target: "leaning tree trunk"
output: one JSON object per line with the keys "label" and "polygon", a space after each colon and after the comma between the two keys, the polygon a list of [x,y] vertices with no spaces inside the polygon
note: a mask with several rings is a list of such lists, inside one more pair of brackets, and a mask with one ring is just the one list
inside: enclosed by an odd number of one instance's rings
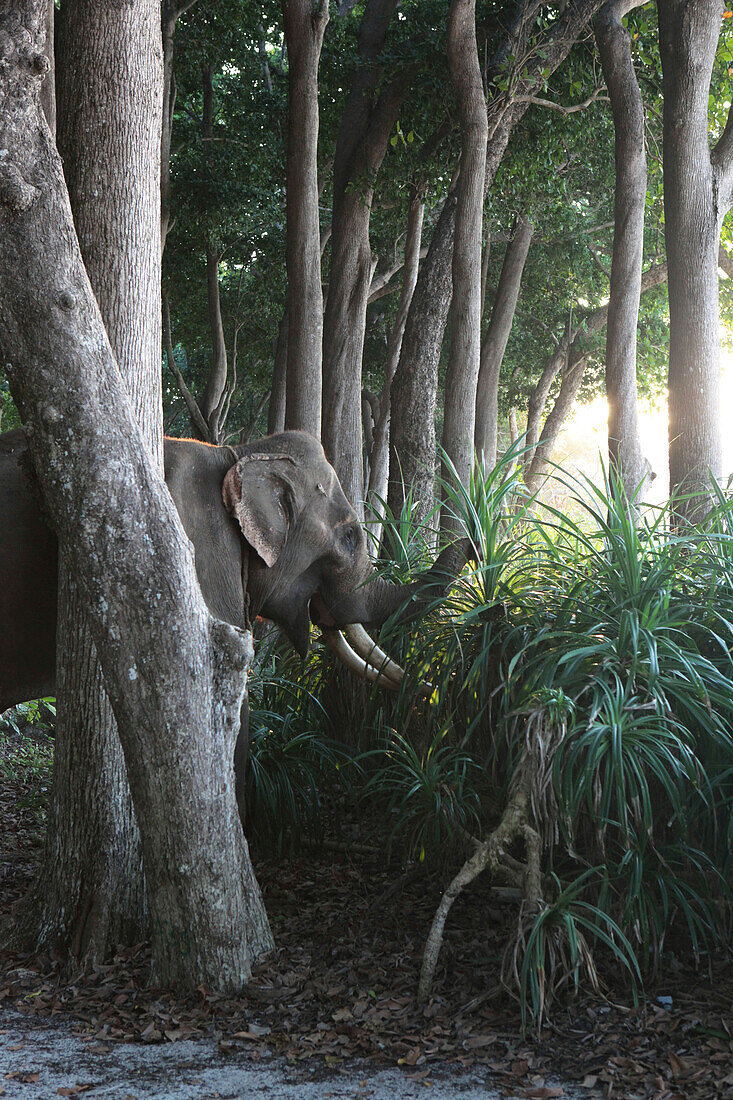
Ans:
{"label": "leaning tree trunk", "polygon": [[[42,52],[43,2],[28,3],[19,17],[15,0],[2,0],[0,7],[0,151],[0,274],[3,288],[0,339],[16,401],[27,426],[30,447],[43,497],[84,604],[117,720],[141,835],[156,977],[163,984],[237,991],[250,978],[252,961],[273,943],[237,816],[232,773],[233,750],[252,651],[250,634],[211,619],[199,590],[192,553],[153,453],[161,432],[152,425],[152,402],[142,402],[136,419],[108,341],[78,247],[59,158],[40,109],[39,84],[48,64]],[[159,263],[158,189],[160,102],[159,6],[152,0],[141,0],[132,7],[110,9],[101,24],[83,23],[101,45],[118,37],[137,72],[129,84],[141,114],[130,149],[146,149],[144,163],[152,180],[150,254]],[[96,64],[88,54],[83,73],[91,80]],[[101,71],[108,81],[117,71],[108,65]],[[142,87],[152,99],[145,109]]]}
{"label": "leaning tree trunk", "polygon": [[708,132],[708,105],[711,75],[717,48],[722,12],[719,0],[664,0],[657,5],[664,91],[663,136],[665,239],[669,270],[670,351],[668,380],[670,487],[695,497],[679,509],[692,520],[704,511],[710,490],[709,478],[722,475],[722,453],[720,411],[720,367],[717,256],[722,219],[730,207],[733,166],[733,128],[730,115],[723,135],[711,156]]}
{"label": "leaning tree trunk", "polygon": [[500,372],[517,305],[522,277],[534,230],[532,223],[523,215],[518,220],[512,240],[508,244],[493,306],[491,320],[481,348],[481,358],[477,390],[476,407],[475,445],[477,454],[482,455],[487,469],[491,469],[496,465],[498,441],[498,400]]}
{"label": "leaning tree trunk", "polygon": [[609,467],[621,480],[626,499],[630,500],[644,487],[650,466],[643,455],[639,427],[636,368],[637,326],[641,285],[647,176],[645,150],[644,109],[630,50],[630,36],[620,20],[631,8],[639,6],[644,0],[611,0],[601,10],[594,23],[594,30],[613,113],[615,134],[615,222],[606,341],[606,391],[609,409],[608,424]]}
{"label": "leaning tree trunk", "polygon": [[285,428],[305,430],[319,438],[321,423],[323,310],[317,164],[319,116],[318,105],[318,68],[323,38],[329,15],[328,0],[320,0],[314,8],[313,0],[283,0],[283,13],[289,65],[288,74],[287,225],[286,259],[290,306],[287,357]]}
{"label": "leaning tree trunk", "polygon": [[[461,481],[467,484],[473,459],[476,390],[480,363],[481,326],[481,269],[482,224],[488,126],[476,36],[476,0],[452,0],[448,21],[447,55],[451,78],[457,100],[461,131],[461,161],[457,190],[455,238],[452,265],[451,340],[445,383],[444,420],[442,443],[444,452]],[[445,506],[441,511],[441,531],[450,533],[459,526],[457,519]],[[448,465],[443,465],[443,477],[447,480],[450,476]]]}
{"label": "leaning tree trunk", "polygon": [[397,0],[368,0],[359,32],[359,64],[341,120],[334,162],[331,261],[324,321],[323,365],[323,441],[326,454],[336,471],[347,498],[362,517],[364,496],[361,417],[361,374],[368,294],[374,268],[369,235],[369,227],[375,180],[385,155],[402,96],[403,75],[389,82],[379,91],[384,66],[379,61]]}

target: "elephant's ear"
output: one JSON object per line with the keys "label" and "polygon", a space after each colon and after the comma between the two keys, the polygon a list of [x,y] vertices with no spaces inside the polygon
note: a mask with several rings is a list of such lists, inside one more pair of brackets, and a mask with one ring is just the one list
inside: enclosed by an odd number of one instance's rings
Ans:
{"label": "elephant's ear", "polygon": [[286,541],[294,510],[294,489],[291,476],[294,460],[285,453],[252,453],[241,458],[228,471],[223,481],[222,496],[226,508],[237,519],[245,539],[269,567],[274,565]]}

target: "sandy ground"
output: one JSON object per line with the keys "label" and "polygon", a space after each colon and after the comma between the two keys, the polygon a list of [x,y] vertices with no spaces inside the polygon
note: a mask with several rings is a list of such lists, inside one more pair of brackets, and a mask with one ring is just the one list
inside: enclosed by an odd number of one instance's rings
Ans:
{"label": "sandy ground", "polygon": [[41,1026],[8,1009],[0,1011],[0,1095],[3,1099],[44,1100],[58,1096],[85,1096],[123,1100],[193,1100],[261,1097],[288,1100],[409,1100],[431,1096],[447,1100],[469,1100],[473,1098],[511,1100],[540,1095],[590,1100],[592,1094],[584,1089],[557,1090],[557,1082],[547,1080],[543,1087],[511,1093],[493,1088],[484,1075],[474,1070],[460,1073],[446,1067],[430,1067],[430,1073],[394,1069],[378,1070],[365,1062],[350,1062],[331,1068],[316,1060],[292,1065],[282,1058],[266,1055],[256,1061],[234,1045],[228,1053],[221,1053],[216,1040],[186,1041],[161,1045],[125,1044],[104,1045],[86,1041],[75,1035],[71,1023],[54,1019]]}

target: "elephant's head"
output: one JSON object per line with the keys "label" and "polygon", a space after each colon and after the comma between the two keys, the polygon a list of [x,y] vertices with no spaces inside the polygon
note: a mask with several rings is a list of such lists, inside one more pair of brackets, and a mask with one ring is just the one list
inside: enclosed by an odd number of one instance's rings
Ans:
{"label": "elephant's head", "polygon": [[[301,655],[307,654],[311,621],[327,631],[356,624],[378,627],[412,596],[430,597],[445,589],[465,562],[470,552],[467,540],[443,553],[432,569],[414,584],[400,586],[377,577],[367,551],[366,537],[319,442],[304,432],[286,432],[234,450],[237,460],[225,475],[222,488],[223,503],[239,525],[243,537],[255,553],[249,555],[247,587],[252,615],[261,614],[282,626]],[[351,631],[351,637],[368,646],[359,631]]]}

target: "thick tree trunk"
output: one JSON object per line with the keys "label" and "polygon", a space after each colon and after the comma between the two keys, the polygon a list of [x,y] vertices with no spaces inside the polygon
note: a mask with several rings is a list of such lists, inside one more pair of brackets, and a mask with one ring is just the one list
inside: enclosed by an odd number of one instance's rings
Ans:
{"label": "thick tree trunk", "polygon": [[340,124],[334,163],[331,262],[324,321],[322,434],[325,453],[337,472],[344,492],[361,517],[364,492],[361,419],[361,373],[368,293],[374,268],[369,236],[369,227],[375,180],[385,154],[402,98],[402,77],[379,89],[384,67],[379,62],[397,0],[368,0],[359,32],[359,63]]}
{"label": "thick tree trunk", "polygon": [[[481,347],[481,264],[482,224],[488,128],[485,100],[476,39],[476,0],[452,0],[448,21],[447,57],[461,125],[461,162],[457,190],[455,239],[452,264],[451,341],[446,375],[442,445],[446,456],[452,463],[456,474],[464,483],[468,483],[473,457],[476,397]],[[441,511],[441,531],[451,533],[457,526],[457,521],[447,508]],[[444,465],[443,478],[450,478],[448,467]]]}
{"label": "thick tree trunk", "polygon": [[642,490],[648,476],[649,464],[643,455],[639,427],[636,372],[637,326],[641,283],[644,235],[644,219],[647,179],[643,104],[630,51],[630,35],[621,22],[622,17],[643,0],[611,0],[601,10],[594,23],[594,30],[613,113],[615,133],[615,222],[606,341],[606,390],[609,408],[608,429],[609,467],[620,477],[627,500]]}
{"label": "thick tree trunk", "polygon": [[323,311],[317,161],[319,119],[318,102],[318,68],[323,38],[329,15],[328,0],[320,0],[315,10],[312,0],[283,0],[283,14],[289,61],[288,82],[287,221],[286,259],[290,306],[287,359],[285,428],[305,430],[319,438],[321,424]]}
{"label": "thick tree trunk", "polygon": [[[421,182],[413,188],[408,214],[406,233],[402,284],[399,304],[388,344],[384,384],[380,399],[379,413],[375,423],[370,458],[368,497],[371,514],[382,515],[382,502],[386,502],[389,467],[389,445],[392,384],[399,361],[401,348],[410,305],[418,276],[424,208],[424,187]],[[374,540],[377,544],[381,536],[381,524],[377,521],[371,525]]]}
{"label": "thick tree trunk", "polygon": [[[164,984],[237,990],[250,978],[252,960],[272,943],[237,816],[231,761],[252,650],[250,634],[211,619],[199,591],[191,549],[159,470],[160,428],[149,393],[136,394],[139,416],[134,415],[79,253],[58,155],[41,114],[38,87],[47,64],[42,51],[43,3],[29,3],[19,18],[14,0],[1,0],[0,35],[4,42],[0,69],[0,270],[3,287],[0,335],[14,396],[25,422],[40,488],[86,610],[117,720],[141,836],[157,980]],[[138,120],[126,142],[115,125],[108,132],[134,159],[124,184],[153,180],[151,201],[140,204],[140,216],[151,217],[149,264],[159,265],[160,46],[157,2],[141,0],[132,8],[109,4],[103,10],[86,0],[78,14],[79,43],[124,50],[125,65],[104,64],[97,75],[122,96],[129,87],[128,113]],[[101,61],[88,53],[79,73],[94,82]],[[150,281],[144,261],[135,270],[146,287]],[[121,110],[122,134],[131,123]]]}
{"label": "thick tree trunk", "polygon": [[702,495],[699,500],[681,506],[681,511],[693,519],[705,505],[711,475],[717,479],[723,474],[720,411],[720,365],[717,262],[721,221],[729,205],[731,136],[729,124],[718,148],[718,160],[711,157],[708,132],[708,103],[711,76],[721,23],[722,8],[718,0],[660,0],[658,11],[664,99],[663,122],[663,151],[666,249],[669,269],[670,351],[668,384],[669,421],[670,490]]}
{"label": "thick tree trunk", "polygon": [[517,305],[522,277],[534,230],[532,223],[523,216],[518,219],[513,238],[507,247],[488,329],[482,344],[476,403],[475,447],[478,455],[482,455],[487,469],[491,469],[496,465],[498,437],[498,397],[500,372]]}

